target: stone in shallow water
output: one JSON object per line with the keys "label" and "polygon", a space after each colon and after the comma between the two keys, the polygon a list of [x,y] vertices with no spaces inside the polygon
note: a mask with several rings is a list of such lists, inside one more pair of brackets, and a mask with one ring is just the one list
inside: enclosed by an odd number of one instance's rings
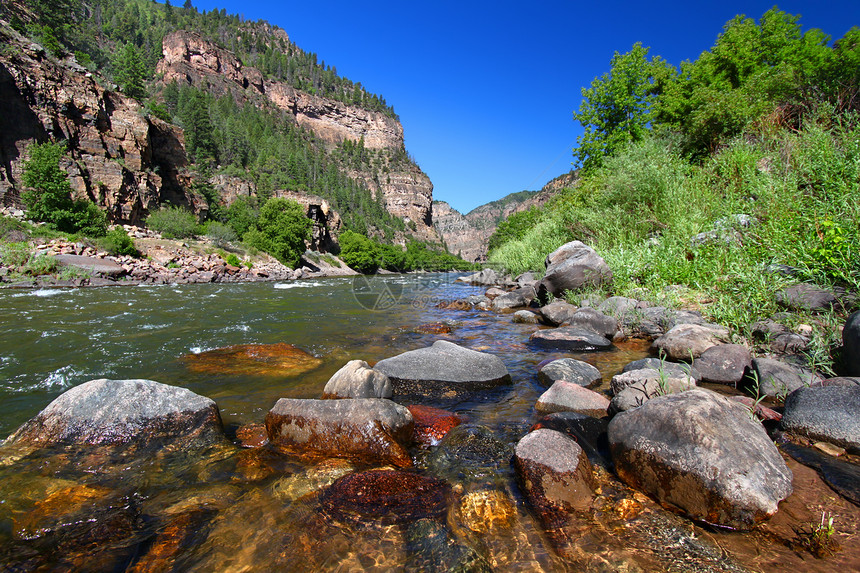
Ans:
{"label": "stone in shallow water", "polygon": [[299,453],[315,454],[331,457],[343,457],[373,463],[389,463],[399,467],[409,467],[413,463],[404,445],[411,440],[414,422],[408,409],[389,400],[373,398],[336,400],[288,399],[282,397],[266,416],[265,424],[270,442],[277,447]]}
{"label": "stone in shallow water", "polygon": [[290,344],[283,343],[273,344],[254,344],[238,345],[185,355],[183,359],[189,370],[196,373],[241,376],[278,377],[295,376],[311,370],[319,366],[323,361]]}
{"label": "stone in shallow water", "polygon": [[860,386],[828,386],[802,387],[790,393],[785,401],[781,425],[784,430],[819,440],[824,440],[843,447],[854,453],[860,452],[860,392]]}
{"label": "stone in shallow water", "polygon": [[410,472],[395,470],[372,470],[348,475],[334,482],[323,494],[321,498],[322,508],[336,518],[342,520],[375,521],[379,520],[389,523],[405,523],[428,517],[440,517],[445,513],[452,498],[452,487],[443,480]]}
{"label": "stone in shallow water", "polygon": [[740,529],[747,529],[776,513],[779,502],[792,493],[792,475],[775,446],[760,423],[751,419],[746,407],[708,390],[695,388],[684,392],[653,398],[640,407],[616,415],[610,423],[608,430],[611,451],[617,474],[629,485],[647,493],[662,503],[677,507],[694,519]]}
{"label": "stone in shallow water", "polygon": [[442,440],[449,431],[463,422],[464,418],[452,412],[445,410],[422,405],[410,405],[408,408],[413,417],[414,423],[413,440],[418,443],[429,446],[435,446]]}
{"label": "stone in shallow water", "polygon": [[323,398],[390,398],[393,394],[390,381],[386,375],[370,367],[366,362],[359,360],[351,360],[333,375],[325,385]]}
{"label": "stone in shallow water", "polygon": [[479,391],[493,388],[511,381],[510,375],[502,360],[493,355],[468,349],[444,340],[438,340],[430,347],[411,351],[380,361],[375,365],[375,369],[387,375],[392,382],[395,396],[412,396],[418,398],[431,398],[456,399],[469,396]]}
{"label": "stone in shallow water", "polygon": [[135,444],[141,446],[152,444],[159,445],[170,443],[187,448],[214,443],[224,438],[219,410],[214,402],[187,389],[163,384],[149,380],[115,380],[101,379],[87,382],[65,392],[8,438],[6,444],[29,444],[43,447],[55,444],[108,445]]}
{"label": "stone in shallow water", "polygon": [[511,454],[511,447],[497,438],[497,433],[486,427],[467,424],[462,424],[450,430],[440,444],[433,449],[427,460],[428,469],[435,475],[441,476],[450,480],[484,484],[495,482],[508,467]]}
{"label": "stone in shallow water", "polygon": [[492,489],[483,489],[465,494],[459,501],[457,509],[457,516],[466,527],[475,532],[484,533],[494,530],[510,528],[517,518],[517,510],[509,496],[503,491]]}
{"label": "stone in shallow water", "polygon": [[572,382],[558,380],[545,392],[539,398],[535,405],[535,410],[543,414],[570,411],[600,417],[605,416],[610,404],[609,400],[602,395]]}
{"label": "stone in shallow water", "polygon": [[538,373],[538,377],[541,383],[547,386],[551,386],[555,381],[562,380],[580,385],[589,389],[600,384],[602,378],[599,370],[595,367],[585,362],[570,358],[561,358],[549,362],[541,366]]}
{"label": "stone in shallow water", "polygon": [[608,339],[589,329],[578,327],[559,327],[559,328],[539,330],[531,335],[530,342],[534,345],[542,348],[559,349],[575,351],[586,351],[607,350],[611,348],[612,344]]}

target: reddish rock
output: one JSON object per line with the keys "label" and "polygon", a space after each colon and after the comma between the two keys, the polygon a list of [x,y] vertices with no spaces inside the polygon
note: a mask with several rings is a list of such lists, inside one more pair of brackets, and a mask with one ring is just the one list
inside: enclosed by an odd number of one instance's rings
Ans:
{"label": "reddish rock", "polygon": [[236,440],[241,447],[250,448],[262,447],[268,443],[268,438],[265,425],[257,423],[251,423],[239,427],[236,433]]}
{"label": "reddish rock", "polygon": [[428,406],[418,405],[407,406],[414,419],[413,441],[423,445],[434,446],[440,442],[450,430],[465,421],[461,416],[448,411]]}
{"label": "reddish rock", "polygon": [[412,522],[424,518],[438,518],[445,514],[453,497],[451,486],[445,481],[436,478],[415,473],[396,470],[375,470],[351,474],[339,479],[324,492],[321,499],[322,508],[337,519],[397,523]]}
{"label": "reddish rock", "polygon": [[197,510],[180,514],[169,521],[158,533],[154,541],[145,554],[131,567],[127,569],[127,573],[146,573],[175,570],[175,560],[204,538],[207,531],[205,524],[212,514],[211,511]]}
{"label": "reddish rock", "polygon": [[239,345],[216,349],[196,354],[185,355],[183,359],[190,371],[208,374],[223,374],[247,376],[277,377],[294,376],[318,367],[323,361],[290,344],[283,343],[255,344]]}
{"label": "reddish rock", "polygon": [[755,415],[762,421],[767,420],[779,422],[782,418],[782,414],[775,411],[760,404],[756,404],[752,398],[745,396],[731,396],[730,399],[741,403],[750,409],[755,408]]}
{"label": "reddish rock", "polygon": [[447,325],[439,322],[432,323],[428,323],[420,325],[415,330],[420,333],[431,334],[447,334],[451,332],[451,328]]}

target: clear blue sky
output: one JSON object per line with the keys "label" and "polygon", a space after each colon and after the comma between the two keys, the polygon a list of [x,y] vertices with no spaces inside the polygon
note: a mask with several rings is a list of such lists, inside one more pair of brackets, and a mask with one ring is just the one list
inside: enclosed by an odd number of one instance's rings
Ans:
{"label": "clear blue sky", "polygon": [[[253,20],[264,19],[283,28],[300,48],[314,53],[344,76],[385,97],[399,115],[404,126],[407,149],[434,183],[434,199],[446,201],[463,214],[482,204],[523,189],[539,189],[548,180],[571,169],[572,149],[582,129],[571,117],[581,100],[581,89],[607,70],[614,51],[625,52],[638,40],[672,64],[694,59],[713,45],[725,22],[740,13],[757,19],[775,3],[771,1],[663,1],[639,2],[600,0],[586,2],[546,0],[516,1],[437,0],[433,2],[336,0],[324,2],[192,0],[198,10],[224,9]],[[837,40],[853,25],[860,25],[860,0],[805,0],[780,2],[779,9],[800,16],[804,29],[818,28]]]}

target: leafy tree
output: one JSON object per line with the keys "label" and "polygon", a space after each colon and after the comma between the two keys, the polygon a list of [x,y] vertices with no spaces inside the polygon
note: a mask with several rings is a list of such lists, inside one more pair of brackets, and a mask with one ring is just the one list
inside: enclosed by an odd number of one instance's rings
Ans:
{"label": "leafy tree", "polygon": [[286,265],[295,267],[305,250],[305,242],[311,238],[311,220],[306,217],[304,209],[299,203],[285,198],[272,198],[261,208],[259,218],[255,221],[255,226],[245,234],[244,239],[246,243],[270,254]]}
{"label": "leafy tree", "polygon": [[372,274],[376,272],[380,265],[380,255],[375,242],[368,238],[353,231],[347,230],[342,233],[338,239],[340,247],[340,258],[350,267],[363,274]]}
{"label": "leafy tree", "polygon": [[23,182],[27,189],[21,196],[27,208],[28,216],[37,221],[46,222],[61,232],[80,233],[95,237],[104,236],[107,230],[105,214],[92,201],[72,199],[72,192],[67,173],[60,168],[60,161],[65,153],[65,143],[47,143],[30,145],[28,149],[30,158],[23,164]]}
{"label": "leafy tree", "polygon": [[239,237],[243,237],[253,226],[259,215],[256,197],[241,197],[231,203],[225,212],[227,223]]}
{"label": "leafy tree", "polygon": [[488,251],[492,251],[507,242],[513,240],[521,240],[529,230],[533,228],[541,218],[543,212],[538,208],[533,206],[527,210],[514,213],[504,220],[499,223],[496,229],[490,237],[488,244]]}
{"label": "leafy tree", "polygon": [[630,52],[623,54],[615,53],[611,61],[611,71],[592,81],[591,87],[582,89],[583,100],[578,112],[574,112],[574,118],[584,126],[584,133],[578,140],[579,146],[574,152],[586,172],[599,166],[604,156],[614,154],[627,143],[641,140],[648,130],[652,105],[656,98],[660,82],[673,73],[672,68],[659,57],[647,59],[649,49],[636,42]]}
{"label": "leafy tree", "polygon": [[137,49],[132,43],[126,43],[118,52],[113,61],[114,75],[114,79],[124,93],[130,97],[137,99],[143,99],[146,95],[145,83],[147,75],[146,66]]}
{"label": "leafy tree", "polygon": [[197,230],[197,220],[193,212],[178,206],[163,207],[159,210],[150,214],[145,221],[147,227],[161,234],[166,238],[184,238],[194,236]]}

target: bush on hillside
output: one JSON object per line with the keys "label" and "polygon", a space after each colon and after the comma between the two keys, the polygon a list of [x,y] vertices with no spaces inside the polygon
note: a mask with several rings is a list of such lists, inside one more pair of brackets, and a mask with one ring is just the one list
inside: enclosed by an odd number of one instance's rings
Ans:
{"label": "bush on hillside", "polygon": [[65,153],[65,144],[47,142],[42,144],[32,144],[28,148],[29,159],[24,162],[22,179],[26,189],[21,198],[27,209],[28,216],[35,221],[45,222],[58,231],[66,233],[80,233],[87,236],[96,237],[104,236],[107,230],[106,216],[92,201],[72,199],[72,190],[67,173],[60,168],[60,162]]}
{"label": "bush on hillside", "polygon": [[136,248],[133,240],[122,227],[117,227],[107,233],[106,236],[98,240],[98,245],[101,249],[114,256],[124,256],[139,257],[140,253]]}
{"label": "bush on hillside", "polygon": [[159,233],[164,237],[169,239],[180,238],[186,238],[194,236],[198,228],[196,216],[190,211],[184,208],[176,206],[166,206],[150,214],[145,221],[146,226],[150,229]]}
{"label": "bush on hillside", "polygon": [[238,240],[238,237],[233,229],[229,226],[223,223],[216,221],[210,221],[206,227],[206,236],[211,239],[214,244],[220,248],[224,248],[230,244]]}
{"label": "bush on hillside", "polygon": [[272,198],[261,208],[259,216],[254,225],[244,236],[245,243],[270,254],[287,266],[295,267],[305,249],[305,242],[310,240],[312,223],[306,215],[303,207],[298,203],[292,200],[281,198]]}

